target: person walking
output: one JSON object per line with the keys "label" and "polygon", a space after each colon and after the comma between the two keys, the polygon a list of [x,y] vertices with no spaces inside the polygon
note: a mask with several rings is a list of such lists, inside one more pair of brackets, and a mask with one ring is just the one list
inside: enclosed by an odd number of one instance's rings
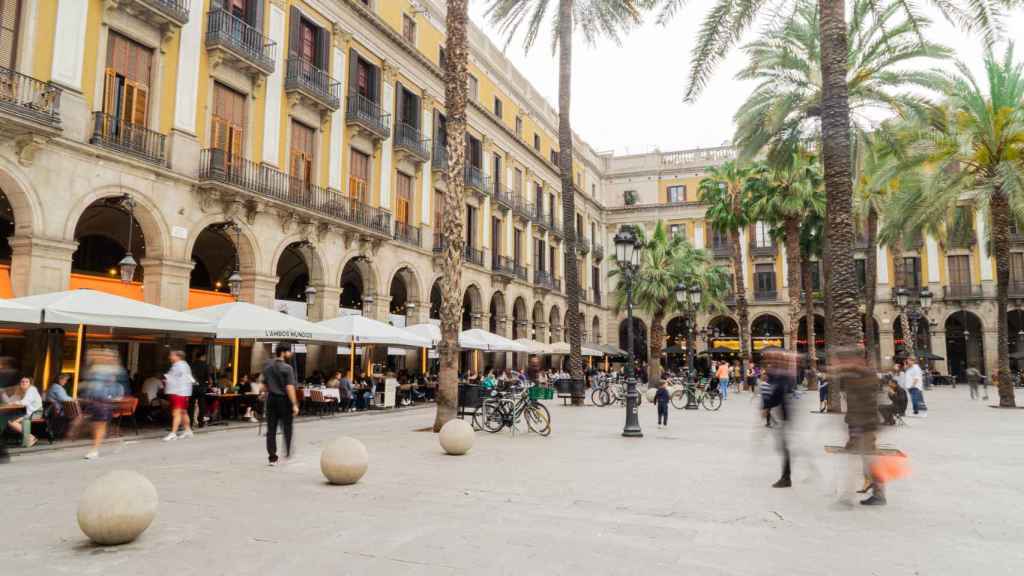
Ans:
{"label": "person walking", "polygon": [[[164,437],[164,441],[172,441],[181,438],[193,438],[193,433],[189,414],[190,398],[194,390],[195,381],[190,367],[185,360],[185,353],[181,350],[172,350],[169,354],[171,367],[164,377],[165,381],[165,393],[171,409],[172,419],[170,432]],[[177,432],[180,425],[184,428],[179,437]]]}
{"label": "person walking", "polygon": [[290,344],[278,344],[275,357],[264,365],[262,377],[267,397],[266,402],[266,417],[267,423],[266,446],[270,466],[275,466],[278,461],[276,434],[279,421],[283,429],[285,457],[291,457],[293,422],[293,418],[299,414],[299,406],[296,395],[296,378],[294,370],[290,364],[292,353]]}
{"label": "person walking", "polygon": [[782,472],[780,477],[772,486],[776,488],[786,488],[791,487],[791,457],[788,437],[791,426],[790,420],[793,413],[789,406],[789,398],[788,391],[794,384],[796,376],[796,369],[797,359],[795,355],[782,350],[774,350],[764,354],[764,361],[766,365],[767,397],[764,402],[766,421],[770,427],[772,409],[777,408],[779,416],[776,434],[778,448],[782,461]]}
{"label": "person walking", "polygon": [[847,453],[860,455],[862,472],[867,484],[861,493],[872,492],[871,496],[861,501],[862,506],[886,505],[884,480],[874,474],[873,467],[877,454],[877,435],[880,422],[878,406],[879,379],[877,373],[867,365],[862,348],[858,346],[848,347],[837,347],[832,350],[832,356],[830,377],[846,392],[847,402],[847,412],[845,419],[848,429]]}
{"label": "person walking", "polygon": [[[978,387],[983,377],[978,369],[974,365],[970,365],[966,370],[965,374],[969,386],[970,398],[975,401],[978,397]],[[986,389],[986,395],[984,399],[987,399],[987,386]]]}
{"label": "person walking", "polygon": [[655,394],[655,402],[657,407],[658,421],[658,427],[667,427],[668,423],[668,408],[670,399],[670,395],[668,391],[666,380],[662,380]]}
{"label": "person walking", "polygon": [[722,396],[723,400],[727,400],[730,378],[730,365],[726,362],[720,362],[716,370],[716,375],[719,385],[719,389]]}
{"label": "person walking", "polygon": [[[91,421],[93,438],[92,449],[83,457],[88,460],[99,458],[99,449],[105,437],[108,425],[113,415],[114,403],[124,396],[129,384],[126,370],[121,365],[117,350],[101,349],[89,350],[88,358],[82,381],[83,412]],[[77,431],[82,420],[81,418],[73,426],[71,436],[77,438]]]}
{"label": "person walking", "polygon": [[906,371],[905,377],[913,408],[913,414],[923,418],[927,418],[927,406],[925,403],[923,392],[924,385],[923,374],[916,358],[909,358],[908,361],[909,366]]}

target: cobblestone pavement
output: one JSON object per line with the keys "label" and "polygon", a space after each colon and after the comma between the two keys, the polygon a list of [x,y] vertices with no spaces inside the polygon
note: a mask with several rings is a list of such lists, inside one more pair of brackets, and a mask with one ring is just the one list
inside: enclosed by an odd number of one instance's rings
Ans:
{"label": "cobblestone pavement", "polygon": [[[811,414],[817,399],[806,396],[800,405],[793,489],[770,489],[779,472],[772,434],[758,420],[750,394],[732,395],[720,412],[671,410],[669,429],[657,429],[654,408],[642,407],[643,440],[621,438],[622,408],[564,407],[550,402],[555,429],[551,437],[480,433],[473,451],[465,457],[443,456],[433,433],[418,431],[432,422],[433,408],[304,422],[297,427],[297,454],[285,467],[267,468],[262,443],[254,428],[224,430],[169,444],[148,440],[109,447],[98,461],[83,461],[80,448],[24,455],[1,467],[0,573],[9,574],[517,574],[902,575],[1019,574],[1024,567],[1024,548],[1020,543],[1024,503],[1024,411],[993,409],[968,399],[967,388],[929,392],[930,418],[909,418],[907,427],[888,429],[882,440],[909,453],[914,475],[889,487],[889,507],[868,509],[842,504],[836,490],[849,479],[846,457],[824,455],[823,446],[844,440],[840,416]],[[115,548],[93,548],[76,526],[77,499],[88,483],[109,469],[134,468],[152,479],[160,495],[160,510],[151,528],[135,543]],[[325,485],[319,470],[319,445],[341,434],[362,439],[370,454],[370,470],[358,485],[347,487]]]}

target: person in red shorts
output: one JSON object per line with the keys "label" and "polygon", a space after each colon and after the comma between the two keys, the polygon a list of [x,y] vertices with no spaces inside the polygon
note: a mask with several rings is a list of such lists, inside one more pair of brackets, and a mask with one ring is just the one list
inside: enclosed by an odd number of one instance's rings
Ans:
{"label": "person in red shorts", "polygon": [[184,425],[181,438],[189,438],[193,436],[188,413],[189,398],[195,381],[190,368],[185,359],[184,351],[172,350],[169,356],[171,367],[165,376],[165,392],[169,402],[172,415],[171,430],[163,441],[172,441],[180,437],[176,434],[180,423]]}

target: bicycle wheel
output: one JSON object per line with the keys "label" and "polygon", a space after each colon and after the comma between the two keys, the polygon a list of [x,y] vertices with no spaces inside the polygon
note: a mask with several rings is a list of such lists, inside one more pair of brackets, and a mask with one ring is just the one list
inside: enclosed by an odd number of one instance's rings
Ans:
{"label": "bicycle wheel", "polygon": [[674,408],[679,409],[684,409],[686,405],[686,395],[685,391],[680,389],[672,393],[670,400]]}
{"label": "bicycle wheel", "polygon": [[532,403],[525,406],[523,414],[529,429],[534,432],[543,436],[548,436],[550,433],[550,414],[544,405],[537,403]]}
{"label": "bicycle wheel", "polygon": [[484,429],[491,433],[497,433],[503,429],[505,417],[501,405],[493,402],[484,402],[480,410],[482,413],[482,425]]}
{"label": "bicycle wheel", "polygon": [[706,410],[713,411],[717,411],[721,407],[722,403],[722,396],[719,394],[705,394],[701,402],[703,406]]}
{"label": "bicycle wheel", "polygon": [[607,406],[611,401],[611,399],[608,390],[604,388],[593,390],[591,395],[591,399],[595,406],[602,407]]}

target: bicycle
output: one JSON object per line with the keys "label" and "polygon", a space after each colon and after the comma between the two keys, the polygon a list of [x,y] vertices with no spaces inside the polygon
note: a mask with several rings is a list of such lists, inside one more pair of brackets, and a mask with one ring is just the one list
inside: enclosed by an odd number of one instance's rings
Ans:
{"label": "bicycle", "polygon": [[684,409],[688,402],[688,397],[692,397],[694,405],[703,406],[705,410],[712,411],[718,411],[722,404],[722,396],[717,386],[707,384],[703,383],[697,385],[690,383],[672,393],[670,400],[673,406],[677,409]]}
{"label": "bicycle", "polygon": [[473,415],[474,427],[478,426],[491,433],[496,433],[507,427],[515,431],[520,418],[525,419],[528,429],[543,436],[548,436],[551,430],[550,425],[550,414],[546,406],[530,397],[529,388],[520,391],[516,390],[506,394],[495,394],[490,398],[484,400],[480,409]]}

